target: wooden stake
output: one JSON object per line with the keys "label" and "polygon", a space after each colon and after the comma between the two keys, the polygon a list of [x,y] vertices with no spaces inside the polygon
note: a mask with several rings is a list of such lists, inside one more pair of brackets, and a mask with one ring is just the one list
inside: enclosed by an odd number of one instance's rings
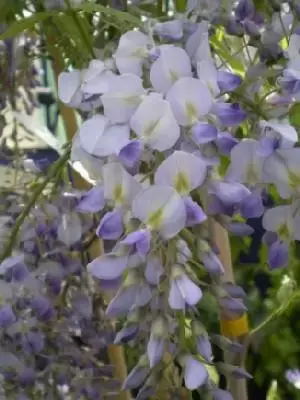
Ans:
{"label": "wooden stake", "polygon": [[[222,278],[222,281],[228,283],[235,283],[234,274],[232,263],[230,243],[228,232],[216,221],[212,220],[210,224],[210,229],[213,241],[219,251],[219,257],[223,265],[225,273]],[[249,333],[247,316],[245,313],[241,318],[234,320],[229,320],[225,316],[221,316],[221,320],[220,322],[222,334],[232,339],[243,342]],[[228,381],[228,386],[234,400],[248,400],[246,380],[231,378]],[[239,358],[230,354],[224,353],[225,362],[236,365],[240,365],[241,361]]]}

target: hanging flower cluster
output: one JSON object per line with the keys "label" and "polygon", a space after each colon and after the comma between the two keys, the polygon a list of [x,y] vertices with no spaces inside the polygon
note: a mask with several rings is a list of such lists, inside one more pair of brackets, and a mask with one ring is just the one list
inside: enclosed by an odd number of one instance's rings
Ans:
{"label": "hanging flower cluster", "polygon": [[[213,362],[212,343],[229,352],[242,352],[242,346],[220,335],[209,335],[201,320],[201,300],[209,293],[214,299],[222,314],[232,318],[243,315],[246,309],[244,291],[239,287],[223,281],[224,268],[211,234],[211,227],[216,221],[234,235],[243,236],[251,235],[254,231],[247,223],[248,219],[262,216],[270,268],[288,265],[290,244],[300,239],[299,217],[300,156],[297,131],[288,121],[289,110],[297,102],[300,91],[298,8],[295,0],[278,5],[275,0],[270,3],[273,18],[267,19],[258,13],[251,0],[221,1],[189,1],[186,13],[166,22],[148,21],[143,29],[129,31],[122,35],[111,57],[105,60],[93,59],[85,69],[63,72],[59,77],[59,98],[67,105],[83,112],[87,116],[73,141],[71,159],[76,169],[85,171],[85,176],[95,185],[84,194],[69,194],[55,205],[42,210],[34,210],[32,218],[26,222],[21,249],[25,253],[44,255],[51,258],[51,265],[45,265],[46,277],[41,286],[29,284],[32,295],[20,312],[14,296],[4,303],[5,336],[27,312],[38,320],[42,314],[47,316],[47,324],[40,332],[50,341],[48,320],[53,322],[53,332],[60,332],[62,323],[69,341],[71,325],[87,334],[91,349],[100,337],[94,324],[94,316],[101,308],[95,300],[104,288],[115,293],[102,318],[122,319],[122,326],[113,339],[116,344],[131,342],[140,350],[140,358],[123,384],[123,390],[139,389],[137,400],[147,399],[154,394],[165,369],[175,360],[182,366],[185,387],[190,391],[198,390],[216,400],[232,399],[230,393],[217,387],[210,377],[207,365],[215,365],[220,373],[244,379],[251,376],[239,366]],[[104,250],[98,258],[77,264],[66,249],[81,251],[82,237],[89,232],[94,232]],[[77,373],[91,386],[95,378],[95,365],[90,369],[83,363],[85,350],[80,348],[80,368],[75,361]],[[283,199],[283,205],[265,210],[264,199],[270,187]],[[230,58],[230,44],[225,50],[217,39],[218,34],[241,45],[238,53]],[[65,337],[61,334],[53,349],[47,348],[48,359],[65,352]],[[23,262],[8,258],[0,265],[6,273]],[[182,382],[174,378],[172,385],[174,397],[181,389]],[[98,386],[94,394],[81,394],[89,398],[99,397]],[[73,390],[73,381],[66,384],[68,390]],[[19,375],[14,373],[11,378],[14,384]],[[47,297],[50,292],[55,296],[54,302]],[[239,72],[240,62],[245,70]],[[57,248],[57,240],[64,245]],[[69,298],[65,301],[66,290]]]}
{"label": "hanging flower cluster", "polygon": [[[95,278],[117,290],[105,313],[112,318],[123,317],[127,320],[114,342],[143,341],[145,352],[124,383],[124,389],[141,387],[138,400],[156,389],[160,372],[164,367],[164,354],[167,350],[183,365],[185,386],[190,390],[202,389],[218,399],[225,395],[210,380],[205,364],[213,362],[210,338],[196,316],[198,304],[209,287],[224,314],[241,315],[245,311],[243,291],[239,287],[222,284],[223,267],[209,232],[210,220],[216,219],[233,234],[242,236],[254,233],[245,220],[262,216],[271,267],[284,266],[288,260],[288,245],[299,238],[298,209],[298,164],[297,133],[287,120],[263,111],[257,117],[252,107],[264,92],[266,62],[271,61],[261,46],[256,64],[249,55],[248,66],[244,78],[223,63],[210,46],[210,23],[199,18],[198,8],[188,10],[192,17],[151,24],[143,31],[130,31],[122,35],[112,59],[92,60],[86,69],[62,73],[59,79],[59,94],[62,101],[70,106],[86,111],[89,115],[80,128],[73,145],[73,160],[82,163],[97,184],[79,201],[79,211],[92,213],[101,209],[105,212],[95,234],[104,241],[105,253],[88,264],[88,271]],[[234,23],[242,29],[239,35],[260,36],[263,45],[267,32],[279,30],[274,18],[260,34],[263,19],[258,17],[251,1],[241,1],[234,10]],[[265,211],[263,200],[268,185],[275,185],[282,198],[293,198],[292,204]],[[290,78],[286,69],[270,69],[286,91],[290,88]],[[236,366],[217,365],[220,371],[247,378],[247,373]],[[192,320],[191,338],[182,333],[182,321],[186,316]],[[221,161],[230,158],[225,176],[221,178]],[[200,281],[204,270],[211,276],[210,283]],[[245,139],[238,138],[237,131],[242,127],[246,130]],[[298,37],[295,33],[291,38],[288,54]],[[271,46],[272,56],[281,54],[282,50]],[[240,348],[225,341],[228,349]],[[284,37],[281,27],[276,37]]]}
{"label": "hanging flower cluster", "polygon": [[[84,267],[86,262],[84,256],[89,239],[87,233],[95,227],[93,220],[88,217],[74,213],[77,202],[75,193],[63,192],[63,196],[55,196],[50,203],[45,202],[38,206],[34,207],[26,219],[19,237],[18,246],[11,257],[6,258],[0,265],[1,288],[0,309],[0,337],[1,349],[0,354],[1,389],[6,398],[28,399],[37,398],[53,399],[58,398],[68,398],[97,399],[104,395],[112,395],[120,390],[120,383],[113,378],[113,369],[106,361],[106,346],[113,341],[113,331],[110,323],[104,314],[103,299],[99,294],[95,295],[93,291],[93,285]],[[12,195],[6,198],[6,226],[13,226],[23,207],[16,207],[17,201],[16,197]]]}

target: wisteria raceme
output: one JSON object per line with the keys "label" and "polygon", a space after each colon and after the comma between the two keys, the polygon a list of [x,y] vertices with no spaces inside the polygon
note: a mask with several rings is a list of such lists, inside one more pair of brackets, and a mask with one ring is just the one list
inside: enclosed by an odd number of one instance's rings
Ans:
{"label": "wisteria raceme", "polygon": [[[231,393],[216,386],[207,367],[214,365],[220,374],[241,379],[252,378],[240,365],[214,362],[214,346],[234,354],[243,353],[243,345],[217,333],[212,334],[202,322],[199,308],[206,296],[211,296],[221,314],[234,319],[242,316],[247,309],[245,303],[246,294],[240,287],[223,281],[224,269],[211,232],[211,224],[216,221],[234,236],[250,236],[254,231],[248,220],[261,217],[270,269],[288,266],[290,247],[295,240],[300,240],[299,222],[300,160],[297,129],[289,122],[289,109],[299,101],[300,87],[299,34],[295,2],[284,2],[284,7],[272,2],[272,18],[258,13],[252,0],[228,1],[200,1],[187,1],[187,11],[167,21],[148,21],[143,28],[126,31],[120,38],[116,47],[107,59],[92,59],[86,68],[61,72],[58,81],[58,95],[63,104],[79,110],[85,118],[72,142],[71,163],[94,186],[86,192],[70,190],[32,209],[22,228],[17,254],[5,259],[0,266],[4,298],[0,306],[0,324],[4,351],[0,371],[4,377],[4,388],[8,393],[13,384],[24,395],[45,393],[53,383],[57,392],[92,399],[120,388],[105,367],[96,361],[107,344],[134,344],[140,357],[122,385],[123,390],[139,390],[136,399],[146,399],[153,396],[167,367],[166,353],[179,365],[186,389],[197,390],[215,400],[231,400]],[[216,44],[216,31],[242,45],[236,63],[225,57]],[[83,257],[89,237],[103,244],[103,253],[93,260]],[[269,209],[264,199],[270,188],[284,201]],[[104,313],[102,295],[106,289],[114,293]],[[174,379],[171,390],[175,393],[181,391],[182,382]],[[62,2],[45,2],[45,8],[63,8]],[[113,333],[111,319],[122,320],[118,332]],[[25,357],[16,355],[21,348]],[[242,63],[244,71],[235,66]],[[13,224],[15,215],[7,221]]]}

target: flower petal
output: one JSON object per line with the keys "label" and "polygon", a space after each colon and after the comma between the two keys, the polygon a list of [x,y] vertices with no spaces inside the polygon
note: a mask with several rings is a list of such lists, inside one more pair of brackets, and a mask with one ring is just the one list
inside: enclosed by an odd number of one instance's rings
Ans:
{"label": "flower petal", "polygon": [[114,280],[120,277],[126,268],[128,263],[128,257],[120,257],[113,255],[105,255],[97,258],[90,262],[87,267],[90,274],[96,278],[106,280]]}
{"label": "flower petal", "polygon": [[182,199],[172,187],[157,185],[153,185],[139,194],[134,200],[132,206],[132,212],[134,217],[139,219],[147,225],[150,230],[158,230],[163,238],[167,239],[173,237],[184,228],[186,220],[186,213],[184,203]]}
{"label": "flower petal", "polygon": [[207,175],[207,169],[205,163],[200,159],[194,155],[183,151],[174,151],[169,157],[162,162],[156,171],[155,176],[155,183],[161,185],[173,186],[179,194],[186,195],[196,188],[202,185]]}
{"label": "flower petal", "polygon": [[145,97],[143,101],[137,109],[130,121],[130,127],[137,135],[146,144],[151,148],[160,151],[164,151],[170,148],[175,144],[179,137],[180,131],[173,114],[169,103],[159,95],[154,93]]}
{"label": "flower petal", "polygon": [[184,49],[173,45],[163,45],[159,47],[160,55],[156,61],[152,65],[150,72],[150,78],[152,85],[156,91],[166,93],[172,86],[175,81],[182,77],[192,75],[190,59]]}
{"label": "flower petal", "polygon": [[179,125],[186,126],[192,125],[198,121],[201,117],[205,115],[211,110],[212,104],[212,97],[209,90],[199,79],[188,77],[183,77],[176,81],[167,94],[166,99],[170,102],[173,113]]}
{"label": "flower petal", "polygon": [[206,369],[202,363],[195,359],[191,356],[186,357],[186,362],[184,374],[185,386],[190,390],[194,390],[200,387],[206,383],[208,379],[208,373]]}

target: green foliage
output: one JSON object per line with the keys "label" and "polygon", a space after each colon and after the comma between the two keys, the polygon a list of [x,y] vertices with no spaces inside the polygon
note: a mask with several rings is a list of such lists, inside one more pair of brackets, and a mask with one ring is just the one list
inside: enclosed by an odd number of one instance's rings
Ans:
{"label": "green foliage", "polygon": [[289,111],[289,122],[296,128],[300,128],[300,102],[293,104]]}

